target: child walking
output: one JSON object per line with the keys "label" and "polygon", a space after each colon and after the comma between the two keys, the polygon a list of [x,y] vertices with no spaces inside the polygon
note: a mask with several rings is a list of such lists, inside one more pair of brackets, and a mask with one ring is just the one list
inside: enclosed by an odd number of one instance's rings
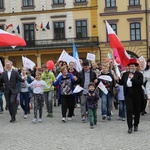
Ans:
{"label": "child walking", "polygon": [[89,114],[90,128],[93,129],[93,125],[96,125],[97,123],[97,114],[98,102],[99,98],[97,93],[95,91],[95,85],[92,81],[90,84],[89,82],[88,88],[89,90],[87,95],[86,96],[88,111]]}
{"label": "child walking", "polygon": [[116,89],[118,92],[119,107],[119,120],[125,121],[126,109],[126,107],[124,95],[123,86],[119,85],[116,85]]}
{"label": "child walking", "polygon": [[[31,87],[32,86],[33,87],[34,101],[34,119],[32,121],[33,123],[37,123],[37,120],[40,124],[42,121],[42,111],[44,110],[42,110],[44,103],[44,94],[43,96],[44,91],[44,87],[46,87],[48,89],[51,87],[49,86],[44,82],[46,81],[41,80],[41,75],[42,73],[38,71],[36,73],[36,78],[33,82],[29,84],[27,82],[25,83],[29,86],[27,87]],[[37,119],[37,110],[39,110],[39,120],[38,121]]]}

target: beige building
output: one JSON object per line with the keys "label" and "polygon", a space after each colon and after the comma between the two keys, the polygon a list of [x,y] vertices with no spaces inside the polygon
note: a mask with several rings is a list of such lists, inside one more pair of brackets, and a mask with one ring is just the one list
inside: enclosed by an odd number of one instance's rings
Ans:
{"label": "beige building", "polygon": [[87,52],[95,53],[96,57],[96,62],[101,61],[103,62],[106,58],[108,53],[112,53],[112,49],[110,48],[106,29],[105,21],[106,19],[115,31],[129,54],[136,57],[140,57],[142,54],[145,58],[149,58],[150,34],[150,4],[149,0],[77,0],[0,0],[0,28],[6,30],[6,27],[8,32],[13,33],[25,39],[27,46],[25,47],[16,47],[14,50],[10,47],[5,48],[3,47],[0,48],[0,56],[1,60],[9,59],[13,61],[15,67],[21,67],[22,63],[21,56],[26,56],[37,64],[38,67],[49,60],[57,61],[58,57],[64,48],[71,56],[72,54],[72,43],[75,42],[79,55],[81,59],[85,59]]}
{"label": "beige building", "polygon": [[[150,50],[150,1],[148,0],[146,2],[147,9],[146,7],[146,11],[147,25],[146,29],[147,31],[147,35],[148,43],[147,44],[149,48],[149,52]],[[149,59],[150,57],[150,52],[149,54]]]}
{"label": "beige building", "polygon": [[[99,49],[98,28],[98,9],[97,0],[0,0],[0,28],[9,31],[7,32],[13,33],[25,39],[27,46],[25,47],[16,47],[14,50],[10,47],[4,48],[3,46],[0,50],[0,55],[1,59],[11,59],[16,67],[21,67],[22,63],[21,56],[25,56],[37,63],[37,67],[41,67],[41,64],[46,62],[49,60],[57,61],[58,57],[64,48],[68,53],[72,55],[72,47],[73,41],[76,45],[77,49],[79,53],[80,58],[85,59],[87,52],[91,52],[97,54]],[[97,61],[98,61],[99,57],[96,57]],[[20,28],[20,33],[18,32]]]}
{"label": "beige building", "polygon": [[98,20],[99,26],[99,36],[101,52],[101,58],[104,62],[106,58],[108,53],[112,53],[112,49],[110,48],[106,30],[105,20],[107,20],[118,36],[127,51],[130,55],[135,57],[139,57],[143,55],[145,58],[149,57],[148,47],[147,40],[148,42],[147,24],[146,11],[146,6],[147,6],[145,2],[147,2],[150,0],[102,0],[104,1],[99,1],[99,22]]}

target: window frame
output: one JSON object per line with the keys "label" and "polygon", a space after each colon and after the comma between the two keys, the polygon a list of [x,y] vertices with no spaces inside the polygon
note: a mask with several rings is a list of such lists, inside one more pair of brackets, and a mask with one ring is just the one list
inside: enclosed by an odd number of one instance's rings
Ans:
{"label": "window frame", "polygon": [[80,1],[75,0],[75,3],[86,3],[88,1],[86,0],[78,0]]}
{"label": "window frame", "polygon": [[0,7],[0,9],[4,9],[4,0],[0,0],[1,4],[2,2],[2,7]]}
{"label": "window frame", "polygon": [[[114,0],[114,6],[112,6],[112,0],[106,0],[105,1],[105,8],[111,8],[115,8],[116,6],[116,0]],[[107,5],[107,1],[111,2],[110,3],[110,6],[108,7]]]}
{"label": "window frame", "polygon": [[[25,0],[23,0],[22,1],[22,7],[33,7],[34,5],[34,0],[27,0],[26,1],[27,1],[28,5],[24,5],[24,2]],[[30,5],[29,6],[29,1],[32,1],[32,5]]]}
{"label": "window frame", "polygon": [[4,24],[0,24],[0,29],[5,30],[5,25]]}
{"label": "window frame", "polygon": [[[54,36],[53,35],[54,39],[55,40],[62,40],[66,39],[65,26],[65,21],[63,20],[61,21],[55,21],[53,22],[53,26],[54,32],[53,30]],[[64,36],[61,38],[62,37],[57,38],[55,34],[56,34],[55,31],[55,23],[60,23],[58,24],[63,23],[64,24],[64,28],[63,26],[64,31],[62,32],[64,32]],[[60,29],[62,28],[57,28]],[[63,33],[59,33],[61,34]],[[59,26],[60,26],[60,25],[59,24]],[[62,35],[60,35],[60,36],[61,36]]]}
{"label": "window frame", "polygon": [[[137,5],[135,4],[136,0],[131,0],[129,0],[129,6],[135,6],[139,6],[140,4],[140,0],[137,0],[138,2],[138,4]],[[135,2],[134,3],[133,5],[131,3],[131,1]]]}
{"label": "window frame", "polygon": [[65,0],[62,0],[64,2],[60,3],[61,0],[57,0],[59,2],[55,3],[55,0],[53,0],[53,5],[60,5],[65,4]]}
{"label": "window frame", "polygon": [[[33,23],[27,23],[23,24],[24,38],[27,44],[27,46],[35,46],[35,24]],[[30,29],[26,30],[25,31],[25,27],[27,24],[28,26],[30,25],[34,26],[33,27],[32,31],[31,29],[29,30]],[[26,40],[26,35],[25,35],[27,32],[28,30],[30,32],[29,34],[29,38],[30,39]],[[34,32],[33,33],[33,40],[31,37],[31,33],[30,31]]]}
{"label": "window frame", "polygon": [[[87,19],[83,19],[83,20],[77,20],[75,22],[76,32],[76,36],[77,40],[79,38],[87,38],[88,36],[88,23]],[[81,36],[82,37],[78,36],[77,28],[79,28],[79,26],[77,26],[77,22],[81,22],[82,25],[82,23],[84,21],[86,22],[86,26],[83,26],[81,25],[81,28],[80,26],[81,30]],[[84,27],[86,27],[86,36],[85,37],[82,35],[82,31]]]}
{"label": "window frame", "polygon": [[[134,22],[130,23],[130,40],[133,41],[140,41],[141,40],[141,23],[139,22]],[[137,37],[138,37],[136,32],[138,31],[139,29],[139,36],[140,38],[138,40]],[[133,23],[135,26],[135,28],[133,29],[131,27]],[[132,32],[133,31],[134,31],[134,39],[132,39],[132,35],[133,37]],[[139,28],[136,28],[136,24],[139,24]]]}

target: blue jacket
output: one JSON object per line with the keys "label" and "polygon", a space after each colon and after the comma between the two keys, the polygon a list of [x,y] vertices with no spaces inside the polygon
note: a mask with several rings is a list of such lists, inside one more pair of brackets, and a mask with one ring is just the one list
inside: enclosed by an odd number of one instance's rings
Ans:
{"label": "blue jacket", "polygon": [[[54,83],[53,81],[53,86],[59,86],[58,91],[58,95],[60,99],[61,92],[60,87],[60,83],[63,76],[62,74]],[[73,86],[74,82],[75,82],[72,74],[70,73],[68,73],[68,74],[70,78],[72,83],[72,88],[71,86],[72,90],[73,92],[74,87]]]}

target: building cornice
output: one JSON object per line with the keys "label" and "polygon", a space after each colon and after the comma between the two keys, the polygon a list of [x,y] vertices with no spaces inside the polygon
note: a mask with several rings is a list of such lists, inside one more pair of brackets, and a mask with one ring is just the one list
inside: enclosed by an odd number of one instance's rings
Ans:
{"label": "building cornice", "polygon": [[139,10],[141,11],[131,11],[117,12],[113,12],[101,13],[98,15],[103,16],[111,16],[120,15],[124,15],[137,14],[143,14],[147,11],[143,10]]}
{"label": "building cornice", "polygon": [[34,11],[30,11],[26,12],[28,11],[21,12],[7,13],[0,13],[0,17],[11,16],[16,16],[27,15],[40,14],[51,13],[62,12],[75,11],[79,11],[90,10],[94,10],[98,9],[98,6],[93,6],[91,7],[83,7],[69,8],[56,9],[46,10]]}

